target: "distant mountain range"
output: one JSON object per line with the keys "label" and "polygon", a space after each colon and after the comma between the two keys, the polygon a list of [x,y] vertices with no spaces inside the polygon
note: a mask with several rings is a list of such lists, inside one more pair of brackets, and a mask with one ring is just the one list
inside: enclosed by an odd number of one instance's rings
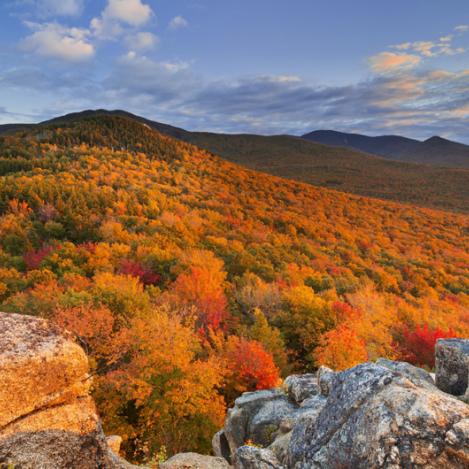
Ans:
{"label": "distant mountain range", "polygon": [[[90,117],[109,116],[119,116],[138,121],[144,125],[161,133],[197,146],[243,166],[274,175],[354,194],[407,203],[438,209],[469,212],[469,169],[439,167],[441,163],[434,165],[392,160],[387,157],[378,156],[339,145],[340,138],[336,135],[336,140],[327,144],[317,143],[304,138],[285,135],[271,136],[222,134],[203,132],[192,132],[169,125],[153,121],[124,111],[89,110],[55,118],[36,125],[43,126],[72,123],[78,120]],[[400,137],[370,137],[358,136],[373,141],[387,141],[387,152],[393,149],[414,143],[418,146],[426,143]],[[24,130],[34,127],[34,123],[0,126],[0,134]],[[456,146],[469,149],[467,146],[440,139],[429,139],[427,146],[438,148],[442,140]]]}
{"label": "distant mountain range", "polygon": [[469,168],[469,146],[436,136],[430,138],[424,141],[420,141],[400,136],[393,135],[372,137],[364,135],[338,132],[331,130],[319,130],[303,135],[303,138],[316,143],[344,147],[377,155],[394,160],[450,167]]}

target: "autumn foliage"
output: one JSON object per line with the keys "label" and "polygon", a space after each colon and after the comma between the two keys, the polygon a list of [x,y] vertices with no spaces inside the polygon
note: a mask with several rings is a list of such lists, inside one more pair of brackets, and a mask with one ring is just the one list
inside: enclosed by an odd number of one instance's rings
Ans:
{"label": "autumn foliage", "polygon": [[73,332],[89,355],[94,377],[94,393],[106,432],[122,434],[127,458],[145,463],[164,446],[170,454],[179,451],[209,451],[211,434],[221,426],[226,408],[239,393],[274,386],[289,372],[315,371],[322,364],[341,369],[382,356],[432,367],[431,355],[436,338],[447,335],[469,336],[469,294],[467,216],[429,210],[353,196],[245,170],[195,147],[170,139],[124,117],[91,118],[0,138],[0,310],[42,316]]}
{"label": "autumn foliage", "polygon": [[29,270],[33,270],[38,268],[43,260],[50,254],[53,252],[54,248],[46,245],[38,249],[28,251],[24,256],[24,261],[26,266]]}
{"label": "autumn foliage", "polygon": [[345,325],[341,325],[336,328],[329,331],[322,336],[321,342],[316,352],[316,358],[318,363],[325,365],[335,370],[343,370],[368,360],[368,356],[365,341],[359,337],[355,331]]}
{"label": "autumn foliage", "polygon": [[182,273],[178,276],[173,285],[172,290],[177,296],[180,303],[194,306],[199,313],[200,325],[206,327],[218,329],[227,318],[227,301],[223,286],[225,275],[223,272],[216,270],[209,266],[204,267],[200,266],[192,266],[188,272]]}
{"label": "autumn foliage", "polygon": [[128,275],[139,278],[141,282],[145,285],[155,285],[159,283],[161,279],[161,276],[153,272],[148,268],[137,262],[130,260],[126,259],[121,262],[121,264],[118,272],[124,275]]}
{"label": "autumn foliage", "polygon": [[271,355],[267,353],[261,344],[255,341],[251,341],[235,336],[230,336],[226,342],[224,354],[227,376],[226,395],[227,393],[229,401],[246,391],[255,390],[268,389],[274,387],[279,383],[280,375]]}
{"label": "autumn foliage", "polygon": [[422,326],[418,326],[414,329],[405,328],[402,333],[403,335],[403,339],[401,349],[401,354],[405,360],[415,365],[432,369],[435,365],[435,345],[437,340],[441,338],[449,338],[458,336],[455,332],[450,329],[445,331],[438,328],[432,329],[426,324]]}

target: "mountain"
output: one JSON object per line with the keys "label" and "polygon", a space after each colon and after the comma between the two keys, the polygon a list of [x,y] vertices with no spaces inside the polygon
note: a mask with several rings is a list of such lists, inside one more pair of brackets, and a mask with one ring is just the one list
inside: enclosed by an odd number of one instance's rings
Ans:
{"label": "mountain", "polygon": [[469,169],[442,168],[419,164],[394,161],[344,148],[312,143],[300,138],[287,136],[226,135],[206,133],[191,133],[184,137],[185,140],[243,166],[278,176],[350,193],[382,199],[409,203],[427,207],[458,211],[469,212]]}
{"label": "mountain", "polygon": [[108,110],[100,109],[98,110],[86,110],[57,117],[40,123],[40,125],[47,125],[64,124],[76,122],[78,120],[89,118],[96,118],[106,116],[116,116],[135,120],[163,134],[183,140],[189,132],[183,129],[150,120],[123,110]]}
{"label": "mountain", "polygon": [[469,211],[469,170],[437,167],[412,163],[398,162],[342,147],[319,144],[297,137],[289,136],[264,136],[244,134],[237,135],[200,132],[191,132],[175,127],[146,119],[124,111],[96,110],[71,114],[53,119],[38,125],[43,126],[71,123],[93,117],[117,116],[127,118],[141,123],[164,134],[195,145],[233,162],[255,170],[286,178],[350,193],[382,199],[415,204],[425,207],[464,212]]}
{"label": "mountain", "polygon": [[168,455],[189,451],[210,452],[212,435],[222,427],[226,410],[241,393],[276,386],[282,374],[313,371],[322,365],[341,369],[382,356],[431,366],[434,337],[468,337],[468,271],[469,259],[468,216],[344,193],[250,170],[197,147],[165,135],[136,120],[115,115],[94,115],[35,127],[22,132],[0,136],[0,311],[43,317],[73,334],[88,353],[93,379],[93,393],[106,435],[123,435],[122,453],[134,462],[149,462],[147,448],[166,448]]}
{"label": "mountain", "polygon": [[12,124],[6,124],[0,125],[0,135],[2,134],[11,133],[19,131],[26,130],[35,126],[35,124],[30,124],[14,123]]}
{"label": "mountain", "polygon": [[358,134],[344,133],[331,130],[319,130],[303,135],[303,138],[312,142],[348,148],[370,153],[394,160],[435,165],[439,166],[469,169],[469,146],[436,136],[424,141],[420,141],[393,135],[372,137]]}

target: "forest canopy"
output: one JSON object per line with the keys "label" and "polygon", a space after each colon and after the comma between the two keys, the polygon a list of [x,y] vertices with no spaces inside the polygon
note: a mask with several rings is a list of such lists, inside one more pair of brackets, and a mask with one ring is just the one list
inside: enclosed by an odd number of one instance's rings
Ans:
{"label": "forest canopy", "polygon": [[322,364],[341,369],[382,356],[405,360],[431,368],[434,342],[439,337],[469,335],[469,217],[341,193],[246,170],[198,148],[161,135],[142,124],[120,117],[97,117],[0,137],[0,310],[42,316],[75,333],[90,358],[94,375],[94,394],[107,432],[121,434],[128,459],[147,462],[163,451],[209,451],[211,436],[222,424],[226,408],[241,392],[275,386],[286,373],[312,371]]}

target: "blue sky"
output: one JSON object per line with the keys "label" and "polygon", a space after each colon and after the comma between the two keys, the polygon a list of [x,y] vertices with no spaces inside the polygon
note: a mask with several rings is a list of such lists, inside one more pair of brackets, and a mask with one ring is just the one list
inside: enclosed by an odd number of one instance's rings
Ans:
{"label": "blue sky", "polygon": [[68,112],[91,108],[125,109],[153,119],[194,130],[298,134],[321,128],[376,134],[400,134],[423,139],[437,134],[469,143],[469,2],[465,0],[395,0],[391,2],[369,0],[1,0],[0,8],[0,123],[16,121],[35,122]]}

